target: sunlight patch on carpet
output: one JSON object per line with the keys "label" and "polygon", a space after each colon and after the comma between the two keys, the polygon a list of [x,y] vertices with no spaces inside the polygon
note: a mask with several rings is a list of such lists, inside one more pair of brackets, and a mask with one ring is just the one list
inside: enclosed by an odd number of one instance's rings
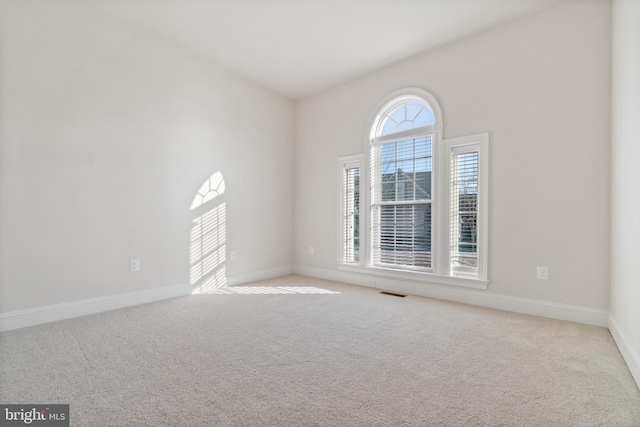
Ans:
{"label": "sunlight patch on carpet", "polygon": [[200,293],[207,294],[340,294],[340,292],[314,287],[290,286],[278,286],[274,287],[270,286],[239,286],[235,287],[227,287],[208,290]]}

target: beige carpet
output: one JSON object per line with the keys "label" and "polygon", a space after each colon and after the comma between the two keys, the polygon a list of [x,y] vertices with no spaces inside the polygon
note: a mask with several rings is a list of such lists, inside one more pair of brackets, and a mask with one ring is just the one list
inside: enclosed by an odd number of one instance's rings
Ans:
{"label": "beige carpet", "polygon": [[0,403],[69,403],[73,426],[581,426],[640,426],[640,393],[610,335],[606,329],[410,296],[402,298],[380,294],[377,290],[290,275],[239,289],[179,298],[0,334]]}

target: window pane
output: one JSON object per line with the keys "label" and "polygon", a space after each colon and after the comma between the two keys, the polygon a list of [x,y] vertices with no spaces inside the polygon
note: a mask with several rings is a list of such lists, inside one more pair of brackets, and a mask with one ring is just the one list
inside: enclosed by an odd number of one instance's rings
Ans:
{"label": "window pane", "polygon": [[397,160],[412,159],[414,156],[414,142],[413,138],[408,140],[400,141],[397,144]]}
{"label": "window pane", "polygon": [[386,143],[382,145],[381,154],[382,163],[383,162],[387,162],[396,161],[397,157],[396,156],[396,147],[397,143],[396,142],[392,142],[390,143]]}
{"label": "window pane", "polygon": [[414,190],[415,186],[413,181],[408,181],[410,182],[402,182],[397,185],[403,184],[402,185],[402,190],[398,189],[398,200],[415,200],[415,195]]}
{"label": "window pane", "polygon": [[[380,148],[382,154],[381,163],[379,169],[380,173],[381,197],[379,201],[385,202],[394,201],[431,200],[431,180],[432,158],[426,154],[431,154],[431,136],[417,138],[382,144]],[[417,156],[418,151],[421,156]],[[397,161],[392,160],[397,157]]]}
{"label": "window pane", "polygon": [[381,127],[377,135],[385,135],[422,126],[433,125],[436,121],[433,113],[429,107],[418,102],[408,102],[399,106],[389,113],[383,118]]}
{"label": "window pane", "polygon": [[415,158],[424,157],[431,157],[431,136],[424,136],[426,137],[415,138]]}
{"label": "window pane", "polygon": [[450,218],[451,222],[450,249],[450,258],[452,272],[477,272],[477,227],[478,211],[477,207],[478,187],[478,152],[472,152],[452,155],[451,170],[451,207]]}
{"label": "window pane", "polygon": [[344,213],[343,211],[344,235],[343,247],[344,249],[343,258],[344,262],[351,263],[359,262],[359,198],[360,192],[359,185],[360,175],[358,166],[345,169],[344,174]]}
{"label": "window pane", "polygon": [[383,164],[382,169],[382,182],[395,182],[397,178],[396,175],[396,164],[397,163],[393,162],[391,163],[387,163]]}
{"label": "window pane", "polygon": [[382,201],[395,201],[396,199],[396,183],[394,182],[386,182],[382,184]]}
{"label": "window pane", "polygon": [[431,268],[431,203],[426,204],[381,206],[380,223],[380,247],[377,252],[380,263],[406,266]]}
{"label": "window pane", "polygon": [[435,122],[435,118],[433,113],[430,109],[426,108],[424,108],[414,120],[413,122],[416,127],[422,126],[433,125]]}
{"label": "window pane", "polygon": [[420,159],[430,157],[430,152],[426,144],[420,144],[419,141],[416,141],[415,148],[415,158]]}
{"label": "window pane", "polygon": [[396,181],[396,170],[397,166],[396,162],[391,162],[389,163],[383,163],[382,168],[382,182],[387,182]]}
{"label": "window pane", "polygon": [[390,113],[389,116],[394,122],[399,123],[400,123],[406,120],[406,112],[405,103]]}
{"label": "window pane", "polygon": [[404,121],[398,124],[398,131],[402,131],[409,130],[415,127],[412,121]]}
{"label": "window pane", "polygon": [[414,164],[414,160],[406,160],[397,162],[398,180],[405,180],[413,178]]}
{"label": "window pane", "polygon": [[385,120],[384,124],[380,133],[382,135],[398,132],[398,125],[393,120],[389,119],[388,119],[386,120]]}
{"label": "window pane", "polygon": [[431,172],[416,172],[416,182],[415,186],[416,196],[416,200],[431,200]]}
{"label": "window pane", "polygon": [[406,105],[406,110],[407,120],[414,121],[418,115],[422,110],[426,108],[425,106],[419,103],[411,102],[407,104]]}
{"label": "window pane", "polygon": [[431,158],[425,158],[427,157],[423,158],[419,158],[415,160],[415,171],[418,172],[430,172],[431,170]]}

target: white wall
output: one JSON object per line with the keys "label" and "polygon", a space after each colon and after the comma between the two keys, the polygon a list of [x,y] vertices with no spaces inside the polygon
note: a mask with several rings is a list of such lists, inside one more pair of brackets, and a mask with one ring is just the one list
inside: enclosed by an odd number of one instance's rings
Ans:
{"label": "white wall", "polygon": [[[489,289],[480,293],[560,304],[596,310],[606,318],[609,300],[610,79],[610,4],[606,0],[569,3],[445,46],[397,64],[299,102],[296,123],[295,258],[297,271],[339,278],[336,266],[336,161],[337,157],[363,152],[370,119],[376,104],[389,93],[404,87],[415,86],[428,90],[438,99],[443,110],[445,138],[488,131],[490,135],[490,188]],[[536,266],[549,266],[549,281],[536,280]],[[308,246],[315,246],[315,255],[309,255]]]}
{"label": "white wall", "polygon": [[640,158],[640,50],[640,2],[633,0],[613,0],[612,80],[612,180],[611,203],[612,210],[611,243],[611,290],[610,329],[637,383],[640,384],[640,281],[638,277],[638,263],[640,259],[640,170],[637,163]]}
{"label": "white wall", "polygon": [[[226,202],[226,247],[237,251],[236,262],[226,261],[229,281],[292,266],[293,103],[211,64],[132,28],[77,1],[2,0],[0,8],[0,119],[1,125],[0,156],[0,313],[189,283],[189,235],[194,215],[188,208],[202,182],[218,170],[226,179],[226,192],[216,203]],[[128,273],[128,263],[131,258],[141,259],[141,272]]]}

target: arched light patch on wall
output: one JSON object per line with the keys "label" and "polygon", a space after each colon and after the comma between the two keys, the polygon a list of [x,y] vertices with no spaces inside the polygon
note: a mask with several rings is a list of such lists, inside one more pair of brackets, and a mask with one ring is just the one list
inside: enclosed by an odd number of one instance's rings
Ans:
{"label": "arched light patch on wall", "polygon": [[221,195],[225,192],[225,184],[221,172],[216,172],[207,180],[203,184],[194,198],[191,206],[191,210],[196,208]]}
{"label": "arched light patch on wall", "polygon": [[[214,289],[227,287],[226,269],[225,265],[226,259],[226,205],[224,201],[220,200],[207,208],[204,212],[194,219],[190,237],[190,283],[195,286],[194,294],[207,293]],[[191,210],[199,208],[223,194],[225,190],[225,184],[222,173],[217,172],[205,181],[194,198],[191,206]]]}

